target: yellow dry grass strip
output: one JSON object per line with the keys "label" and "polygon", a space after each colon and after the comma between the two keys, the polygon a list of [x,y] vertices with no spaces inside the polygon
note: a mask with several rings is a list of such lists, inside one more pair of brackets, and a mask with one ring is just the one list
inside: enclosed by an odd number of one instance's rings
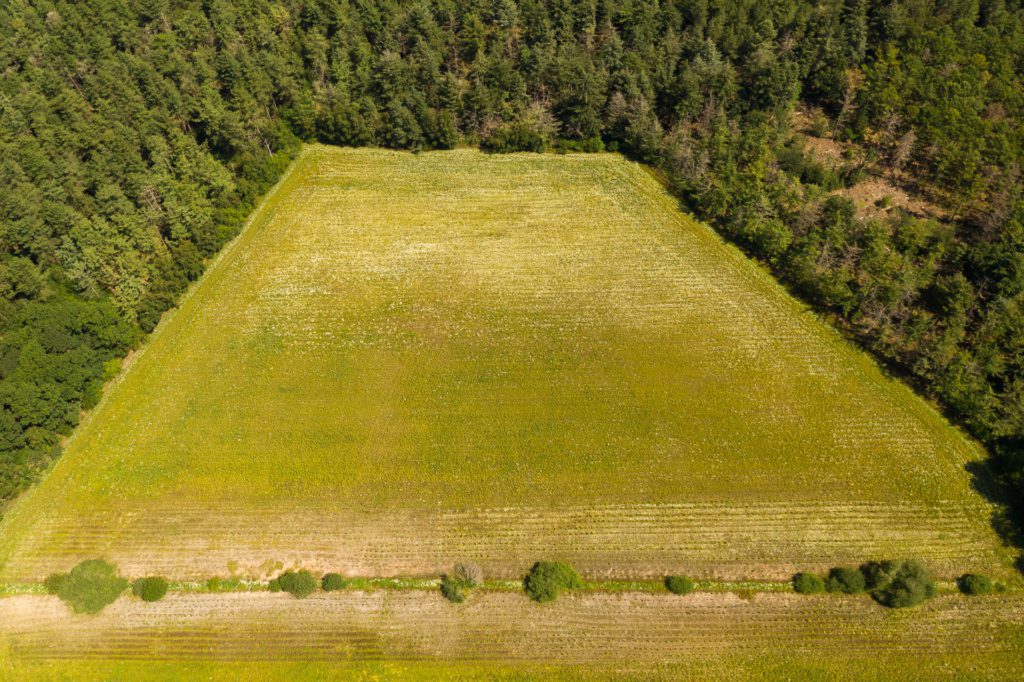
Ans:
{"label": "yellow dry grass strip", "polygon": [[813,654],[835,661],[902,655],[926,660],[959,652],[981,659],[1020,651],[1024,602],[1019,596],[983,598],[941,597],[919,608],[902,612],[887,611],[865,598],[760,594],[750,601],[728,594],[697,593],[684,598],[640,593],[569,595],[552,604],[539,606],[517,593],[477,593],[461,606],[450,605],[434,592],[382,592],[321,594],[301,601],[284,594],[172,594],[155,605],[122,598],[96,617],[72,617],[56,598],[27,596],[0,600],[0,633],[13,660],[344,660],[522,662],[542,664],[583,664],[600,668],[625,664],[640,666],[772,653]]}
{"label": "yellow dry grass strip", "polygon": [[[786,579],[798,570],[824,570],[836,564],[856,564],[868,558],[916,556],[940,576],[951,578],[967,570],[987,571],[999,559],[990,545],[961,537],[951,530],[971,521],[968,513],[957,505],[930,507],[916,505],[805,503],[755,503],[739,506],[691,503],[672,505],[614,505],[553,509],[519,507],[469,510],[403,510],[384,513],[282,506],[269,509],[212,510],[198,507],[156,512],[97,512],[70,519],[47,519],[36,531],[46,542],[24,550],[6,567],[9,579],[32,581],[69,568],[82,558],[101,556],[115,562],[126,575],[163,574],[176,579],[204,579],[212,575],[236,575],[255,579],[266,578],[268,569],[282,564],[356,576],[439,575],[461,560],[479,563],[492,578],[519,578],[538,557],[566,559],[589,577],[649,578],[678,573],[717,579]],[[251,535],[253,526],[269,530]]]}

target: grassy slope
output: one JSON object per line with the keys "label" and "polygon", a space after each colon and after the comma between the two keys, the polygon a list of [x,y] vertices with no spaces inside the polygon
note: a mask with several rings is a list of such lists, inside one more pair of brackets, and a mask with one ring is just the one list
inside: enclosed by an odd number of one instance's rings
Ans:
{"label": "grassy slope", "polygon": [[797,305],[765,273],[675,209],[672,199],[641,167],[613,155],[489,156],[470,150],[420,154],[310,147],[243,234],[153,338],[81,428],[48,478],[16,504],[0,525],[2,577],[32,580],[91,556],[105,555],[131,574],[159,571],[174,577],[272,569],[277,561],[371,575],[434,573],[459,558],[475,558],[496,575],[515,576],[540,554],[563,555],[593,574],[643,575],[675,570],[720,577],[782,577],[798,566],[820,566],[885,554],[922,556],[947,577],[969,568],[1000,573],[1007,565],[964,465],[982,454],[922,402]]}

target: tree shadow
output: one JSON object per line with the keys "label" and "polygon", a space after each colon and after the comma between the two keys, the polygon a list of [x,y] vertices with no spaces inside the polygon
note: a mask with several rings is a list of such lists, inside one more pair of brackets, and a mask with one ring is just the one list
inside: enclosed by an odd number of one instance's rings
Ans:
{"label": "tree shadow", "polygon": [[[1024,514],[1019,500],[1012,499],[1008,492],[1009,488],[1005,472],[998,463],[1006,456],[1004,452],[997,452],[995,458],[991,455],[986,460],[969,462],[965,467],[970,475],[973,488],[995,507],[990,518],[991,526],[999,536],[1004,546],[1016,550],[1017,554],[1014,565],[1019,572],[1024,573]],[[1021,444],[1001,443],[996,450],[1002,450],[1008,447],[1020,447]]]}

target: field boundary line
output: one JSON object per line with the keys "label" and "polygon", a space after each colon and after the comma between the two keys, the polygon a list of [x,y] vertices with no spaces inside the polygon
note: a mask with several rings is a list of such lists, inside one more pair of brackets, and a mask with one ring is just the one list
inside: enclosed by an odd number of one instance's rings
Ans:
{"label": "field boundary line", "polygon": [[[309,156],[317,152],[317,145],[303,145],[280,178],[260,199],[258,204],[237,234],[209,261],[198,279],[190,284],[176,301],[173,307],[164,312],[154,330],[146,335],[138,348],[129,352],[123,359],[116,376],[104,384],[100,399],[91,409],[85,412],[70,434],[61,441],[62,454],[74,443],[79,435],[109,401],[117,386],[121,384],[128,372],[161,335],[165,333],[180,311],[199,289],[221,269],[225,260],[233,254],[252,232],[253,226],[264,221],[268,210],[283,188],[294,177],[296,169],[303,165]],[[31,486],[0,508],[0,543],[2,543],[8,523],[15,511],[23,505],[25,500],[35,494],[40,485],[63,460],[63,455],[51,462]],[[0,550],[0,566],[4,563]]]}

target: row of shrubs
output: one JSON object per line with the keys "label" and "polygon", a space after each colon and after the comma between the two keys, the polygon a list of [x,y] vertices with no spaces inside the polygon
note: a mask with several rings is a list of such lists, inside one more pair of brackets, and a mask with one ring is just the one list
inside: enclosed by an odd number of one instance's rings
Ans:
{"label": "row of shrubs", "polygon": [[[131,583],[119,575],[115,566],[101,559],[82,561],[67,573],[52,574],[43,582],[47,592],[57,596],[70,605],[75,613],[97,613],[120,596],[130,586],[133,595],[147,602],[159,601],[167,594],[169,581],[161,576],[151,576],[140,578]],[[292,571],[288,570],[270,581],[268,585],[271,592],[286,591],[301,599],[313,593],[318,587],[326,591],[342,590],[346,585],[345,579],[338,573],[328,573],[318,580],[307,570]],[[218,591],[224,587],[220,578],[213,577],[206,584],[208,590]]]}
{"label": "row of shrubs", "polygon": [[[824,592],[835,592],[847,594],[869,593],[880,604],[893,608],[900,608],[913,606],[935,596],[937,592],[936,584],[922,565],[915,561],[896,562],[887,560],[866,562],[858,567],[833,567],[825,577],[807,572],[796,573],[792,580],[794,591],[803,594],[812,594]],[[1004,586],[983,575],[968,573],[957,579],[958,588],[966,595],[982,595],[1004,590]]]}
{"label": "row of shrubs", "polygon": [[[793,590],[802,594],[833,592],[848,594],[868,593],[880,604],[894,608],[913,606],[934,596],[937,591],[935,583],[921,564],[915,561],[871,561],[856,567],[834,567],[824,576],[808,572],[797,573],[792,580]],[[77,613],[97,613],[120,596],[129,586],[129,581],[118,575],[116,567],[100,559],[82,561],[68,573],[50,575],[44,583],[47,592],[58,596]],[[522,582],[525,593],[536,602],[553,602],[562,591],[583,588],[583,580],[574,568],[563,562],[540,561],[534,564]],[[286,592],[298,598],[307,598],[319,589],[329,592],[345,589],[349,582],[339,573],[328,573],[319,578],[305,569],[285,571],[268,582],[270,592]],[[484,580],[483,570],[475,564],[457,564],[452,573],[441,575],[440,592],[450,603],[464,602],[469,591],[482,585]],[[161,576],[148,576],[130,583],[132,593],[143,601],[152,602],[161,600],[168,592],[169,582]],[[965,574],[956,581],[963,594],[980,595],[1001,591],[1006,588],[983,575]],[[673,575],[664,577],[665,590],[678,595],[687,595],[695,589],[695,583],[690,577]],[[220,578],[211,578],[207,585],[212,592],[221,589]]]}
{"label": "row of shrubs", "polygon": [[[583,588],[583,580],[574,568],[563,562],[539,561],[533,565],[530,571],[523,579],[523,589],[530,598],[537,602],[547,602],[554,601],[562,591]],[[472,564],[457,564],[452,574],[441,575],[440,590],[445,598],[454,603],[460,603],[464,601],[468,590],[481,585],[483,581],[483,573],[479,566]],[[693,580],[684,576],[665,576],[664,583],[666,589],[675,594],[684,595],[694,591],[695,585]]]}

